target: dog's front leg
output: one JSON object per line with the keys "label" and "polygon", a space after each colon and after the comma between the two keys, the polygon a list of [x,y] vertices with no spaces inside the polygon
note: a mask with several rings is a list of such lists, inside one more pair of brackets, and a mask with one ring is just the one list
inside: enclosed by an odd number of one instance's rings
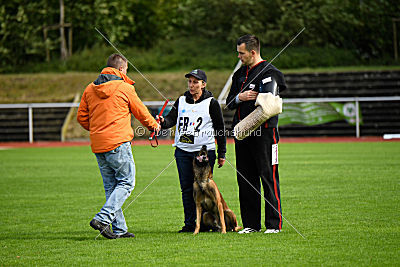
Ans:
{"label": "dog's front leg", "polygon": [[210,189],[210,193],[211,191],[214,198],[214,200],[218,209],[219,217],[221,225],[221,231],[224,235],[226,232],[226,227],[224,215],[224,209],[222,201],[222,198],[218,188],[214,181],[212,181],[209,183],[213,186]]}
{"label": "dog's front leg", "polygon": [[223,206],[220,198],[217,198],[218,204],[218,208],[219,214],[221,225],[221,232],[224,234],[226,234],[226,227],[224,215]]}
{"label": "dog's front leg", "polygon": [[200,229],[201,216],[202,212],[202,207],[200,203],[196,203],[196,225],[195,230],[193,234],[195,235],[199,233]]}

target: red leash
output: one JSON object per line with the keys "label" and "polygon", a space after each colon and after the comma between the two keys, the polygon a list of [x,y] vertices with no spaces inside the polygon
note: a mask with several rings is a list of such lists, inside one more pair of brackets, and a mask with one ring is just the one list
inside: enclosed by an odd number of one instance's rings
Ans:
{"label": "red leash", "polygon": [[[158,146],[158,140],[156,134],[155,136],[155,132],[152,132],[149,137],[149,139],[151,146],[155,148],[156,147]],[[157,123],[160,123],[160,115],[161,117],[169,101],[168,99],[167,99],[164,104],[159,114],[158,115]],[[154,145],[152,141],[154,138],[156,142],[156,145]]]}

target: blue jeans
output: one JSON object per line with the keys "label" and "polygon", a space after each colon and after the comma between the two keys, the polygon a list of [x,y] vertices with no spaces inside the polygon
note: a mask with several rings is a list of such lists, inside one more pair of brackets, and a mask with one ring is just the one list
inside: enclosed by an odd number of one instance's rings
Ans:
{"label": "blue jeans", "polygon": [[126,142],[113,150],[103,153],[95,153],[100,171],[103,179],[103,183],[105,191],[106,201],[100,212],[96,214],[94,218],[100,222],[107,225],[112,224],[113,232],[118,235],[126,233],[128,229],[125,220],[123,213],[121,208],[125,201],[130,195],[135,185],[135,165],[132,154],[131,146],[131,142]]}
{"label": "blue jeans", "polygon": [[[176,148],[175,153],[176,162],[179,176],[180,184],[182,195],[182,199],[185,219],[184,220],[185,225],[189,227],[195,227],[196,215],[196,209],[193,194],[193,184],[194,180],[193,173],[193,160],[195,156],[198,152],[187,152],[179,148]],[[216,159],[216,155],[215,150],[209,150],[208,153],[209,161],[212,171]]]}

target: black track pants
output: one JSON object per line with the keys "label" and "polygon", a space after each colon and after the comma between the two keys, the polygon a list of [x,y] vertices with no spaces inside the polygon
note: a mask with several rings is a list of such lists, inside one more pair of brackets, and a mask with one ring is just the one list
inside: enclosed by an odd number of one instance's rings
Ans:
{"label": "black track pants", "polygon": [[241,215],[244,228],[249,227],[257,230],[261,230],[261,198],[260,194],[261,190],[260,180],[263,186],[265,201],[265,225],[267,229],[282,229],[282,212],[280,200],[279,175],[278,168],[278,164],[272,164],[272,153],[276,153],[277,157],[277,150],[273,150],[273,145],[279,143],[279,134],[276,128],[261,128],[253,133],[255,136],[250,136],[241,141],[235,140],[236,165],[237,171],[237,177],[239,189],[239,196]]}

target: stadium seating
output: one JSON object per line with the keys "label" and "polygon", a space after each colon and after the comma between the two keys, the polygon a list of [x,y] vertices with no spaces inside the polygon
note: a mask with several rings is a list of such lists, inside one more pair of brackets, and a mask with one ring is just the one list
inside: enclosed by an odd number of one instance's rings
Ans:
{"label": "stadium seating", "polygon": [[[312,73],[290,74],[285,75],[286,80],[289,88],[281,94],[283,99],[298,98],[352,97],[370,97],[393,96],[400,96],[400,71],[366,71],[364,72],[346,72],[324,73]],[[386,101],[384,102],[360,102],[361,113],[363,122],[360,128],[361,136],[378,136],[389,133],[400,133],[400,101]],[[294,125],[286,125],[279,128],[281,136],[355,136],[356,132],[355,126],[350,125],[344,120],[314,126]],[[228,130],[231,124],[233,113],[224,108],[224,115]]]}

